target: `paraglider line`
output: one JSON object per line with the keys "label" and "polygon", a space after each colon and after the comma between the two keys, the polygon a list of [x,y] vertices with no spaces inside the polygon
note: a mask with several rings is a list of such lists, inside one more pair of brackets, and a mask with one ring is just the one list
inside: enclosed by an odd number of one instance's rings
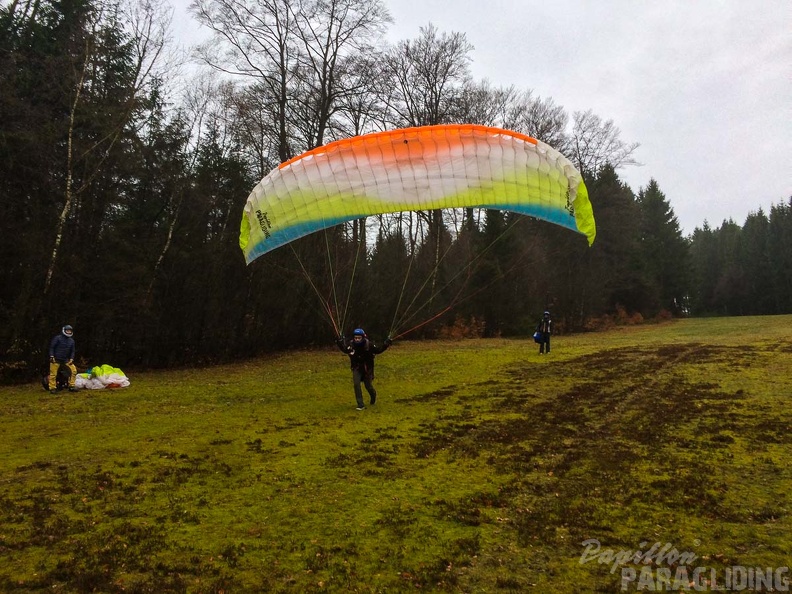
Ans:
{"label": "paraglider line", "polygon": [[356,248],[355,258],[350,278],[349,288],[347,293],[343,316],[341,317],[340,326],[343,330],[345,326],[350,303],[352,298],[352,291],[361,249],[365,249],[364,242],[358,241]]}
{"label": "paraglider line", "polygon": [[[415,317],[415,315],[430,303],[439,292],[438,291],[430,295],[428,299],[421,306],[417,308],[413,314],[408,317],[408,314],[420,295],[435,273],[438,271],[441,264],[454,246],[453,242],[451,242],[421,285],[413,298],[405,309],[398,321],[390,331],[395,331],[401,326],[409,320]],[[411,263],[408,269],[404,284],[402,288],[403,295],[412,264],[412,258]],[[458,275],[456,275],[447,283],[441,289],[441,290],[448,286]],[[398,311],[398,307],[393,317],[395,318]],[[415,256],[415,250],[413,250],[413,260]],[[399,301],[401,304],[401,294]]]}
{"label": "paraglider line", "polygon": [[393,340],[400,338],[412,332],[436,319],[454,307],[457,304],[451,304],[441,311],[428,319],[409,329],[391,338]]}
{"label": "paraglider line", "polygon": [[[470,268],[481,258],[523,218],[517,216],[497,237],[471,260],[467,265],[444,284],[437,293],[449,286],[466,271],[469,279],[473,270]],[[432,271],[402,315],[397,323],[393,325],[391,332],[397,332],[397,328],[412,319],[433,300],[433,295],[410,315],[407,315],[409,311],[428,282],[432,274],[436,271],[451,249],[452,245],[450,245],[438,262]],[[458,303],[454,303],[440,313],[444,313]],[[464,289],[464,285],[455,298],[459,296]],[[436,319],[440,314],[433,316],[431,320]],[[480,291],[476,291],[473,295],[477,294]],[[425,325],[421,323],[418,327]]]}
{"label": "paraglider line", "polygon": [[395,329],[396,325],[396,320],[402,301],[406,289],[407,281],[408,281],[413,263],[414,263],[417,250],[413,249],[412,254],[404,279],[397,304],[395,309],[393,318],[391,324],[391,331]]}
{"label": "paraglider line", "polygon": [[[333,272],[333,268],[332,257],[329,242],[327,231],[327,227],[323,230],[329,271],[331,282],[331,294],[335,307],[336,312],[340,311],[336,289],[335,276]],[[330,308],[329,298],[328,300],[327,307]],[[330,315],[331,319],[333,318],[332,313]],[[334,329],[337,329],[334,322]],[[343,327],[343,321],[340,326]],[[339,335],[337,331],[335,335]]]}
{"label": "paraglider line", "polygon": [[329,301],[324,298],[314,283],[293,246],[289,244],[290,247],[301,268],[306,279],[316,294],[322,306],[329,318],[336,336],[340,336],[340,331],[333,315],[332,308],[330,305]]}

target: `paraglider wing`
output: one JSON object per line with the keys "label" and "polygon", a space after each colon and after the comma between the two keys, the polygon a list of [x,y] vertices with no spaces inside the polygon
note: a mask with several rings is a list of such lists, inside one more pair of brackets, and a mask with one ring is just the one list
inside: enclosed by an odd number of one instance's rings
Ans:
{"label": "paraglider wing", "polygon": [[550,221],[586,235],[591,245],[596,234],[593,212],[582,177],[569,160],[547,144],[517,132],[476,125],[442,125],[402,129],[359,136],[331,143],[310,151],[282,164],[266,176],[252,191],[245,206],[240,231],[240,245],[248,263],[267,252],[307,234],[344,222],[371,215],[403,211],[474,207],[507,210]]}

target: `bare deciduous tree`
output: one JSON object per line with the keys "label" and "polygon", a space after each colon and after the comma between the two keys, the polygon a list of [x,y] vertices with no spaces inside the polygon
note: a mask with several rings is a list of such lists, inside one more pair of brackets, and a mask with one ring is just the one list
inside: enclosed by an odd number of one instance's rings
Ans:
{"label": "bare deciduous tree", "polygon": [[247,77],[258,84],[263,100],[267,102],[273,115],[273,127],[276,133],[280,161],[285,161],[293,156],[287,115],[289,90],[293,82],[297,49],[294,40],[296,27],[294,14],[289,0],[266,0],[261,2],[241,0],[195,0],[190,7],[199,22],[213,32],[212,38],[196,49],[198,57],[209,66],[219,71],[230,75]]}
{"label": "bare deciduous tree", "polygon": [[398,127],[409,126],[433,125],[450,122],[454,104],[463,84],[469,80],[470,52],[475,48],[468,42],[464,33],[439,34],[437,28],[430,24],[421,28],[417,39],[402,41],[396,44],[387,55],[384,65],[390,82],[389,86],[393,93],[389,108],[393,112],[392,123]]}
{"label": "bare deciduous tree", "polygon": [[612,120],[604,121],[590,110],[583,112],[575,112],[573,116],[573,132],[566,153],[572,161],[577,164],[579,171],[590,174],[597,174],[605,165],[609,165],[616,169],[628,165],[634,165],[638,164],[633,158],[634,151],[641,145],[637,143],[627,144],[620,138],[620,131]]}
{"label": "bare deciduous tree", "polygon": [[272,129],[277,131],[280,160],[286,161],[297,153],[323,144],[341,96],[352,89],[344,81],[351,57],[382,32],[391,17],[380,0],[306,0],[299,2],[284,0],[268,0],[264,2],[249,2],[245,0],[195,0],[191,7],[199,21],[213,31],[213,38],[198,48],[198,55],[208,65],[227,74],[252,78],[257,99],[247,98],[247,104],[255,114],[269,113],[273,119]]}
{"label": "bare deciduous tree", "polygon": [[511,111],[511,107],[517,94],[513,86],[494,88],[487,79],[480,82],[467,81],[462,87],[455,100],[453,117],[454,121],[497,127],[506,127],[506,114]]}
{"label": "bare deciduous tree", "polygon": [[333,139],[344,138],[387,129],[385,106],[388,102],[382,98],[388,85],[380,65],[384,59],[382,51],[372,46],[357,54],[348,58],[345,67],[345,87],[339,96],[335,116],[333,120]]}
{"label": "bare deciduous tree", "polygon": [[559,149],[565,144],[568,116],[563,107],[557,106],[551,98],[545,99],[534,97],[530,90],[517,93],[505,116],[504,127],[524,133]]}
{"label": "bare deciduous tree", "polygon": [[308,149],[324,144],[331,117],[339,108],[339,101],[342,95],[356,91],[347,81],[356,82],[354,57],[367,48],[369,42],[378,38],[392,19],[380,0],[320,0],[301,4],[301,11],[296,15],[298,33],[302,51],[298,56],[301,90],[292,95],[295,104],[300,110],[304,143]]}

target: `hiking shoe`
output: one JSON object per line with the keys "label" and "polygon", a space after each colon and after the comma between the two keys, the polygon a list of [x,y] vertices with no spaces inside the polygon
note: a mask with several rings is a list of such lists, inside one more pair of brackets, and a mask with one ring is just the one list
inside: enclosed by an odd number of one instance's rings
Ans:
{"label": "hiking shoe", "polygon": [[58,390],[56,389],[50,389],[49,392],[51,394],[57,394],[58,392]]}
{"label": "hiking shoe", "polygon": [[370,406],[374,406],[376,402],[376,400],[371,400],[370,402]]}
{"label": "hiking shoe", "polygon": [[78,392],[79,390],[78,388],[74,387],[69,387],[69,391],[72,392]]}
{"label": "hiking shoe", "polygon": [[357,412],[358,411],[361,411],[365,409],[365,407],[363,406],[358,406],[360,407],[356,407]]}

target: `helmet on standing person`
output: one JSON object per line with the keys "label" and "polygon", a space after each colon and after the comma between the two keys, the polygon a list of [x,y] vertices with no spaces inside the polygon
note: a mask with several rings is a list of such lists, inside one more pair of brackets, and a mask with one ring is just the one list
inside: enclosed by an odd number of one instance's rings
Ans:
{"label": "helmet on standing person", "polygon": [[67,324],[68,325],[63,326],[62,331],[63,335],[67,336],[68,337],[72,337],[73,335],[73,330],[72,326]]}

